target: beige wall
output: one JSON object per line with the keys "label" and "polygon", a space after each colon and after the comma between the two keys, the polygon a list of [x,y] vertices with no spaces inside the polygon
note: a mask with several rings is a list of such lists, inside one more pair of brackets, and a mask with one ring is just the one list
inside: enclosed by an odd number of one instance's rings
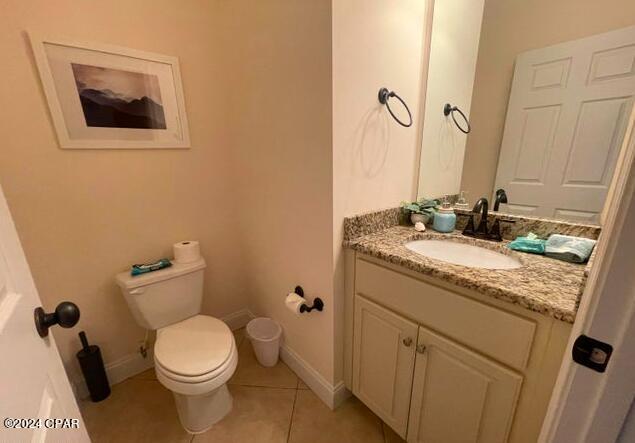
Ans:
{"label": "beige wall", "polygon": [[[395,1],[389,0],[349,0],[333,2],[333,250],[335,271],[334,286],[336,297],[336,339],[342,339],[344,287],[343,289],[342,227],[343,217],[382,208],[395,207],[400,201],[415,198],[420,134],[420,111],[423,94],[421,74],[424,61],[424,39],[426,24],[426,1],[418,0]],[[409,128],[400,127],[377,100],[379,87],[386,87],[396,91],[407,103],[412,111],[415,124]],[[336,340],[335,380],[342,379],[342,343]],[[397,113],[399,105],[393,104]]]}
{"label": "beige wall", "polygon": [[[90,2],[69,0],[41,1],[12,0],[2,2],[0,14],[0,52],[3,56],[0,86],[0,132],[3,136],[0,157],[0,179],[45,308],[50,311],[62,300],[74,300],[81,309],[81,322],[72,330],[55,329],[54,333],[68,369],[76,370],[74,353],[79,349],[78,331],[85,329],[91,341],[101,345],[104,359],[110,362],[134,353],[144,333],[135,323],[112,277],[133,263],[147,261],[171,254],[171,243],[184,239],[199,239],[207,262],[204,311],[220,317],[245,307],[247,302],[239,250],[234,243],[239,236],[234,220],[246,213],[239,205],[231,183],[240,182],[240,173],[232,163],[227,140],[226,118],[217,87],[224,84],[227,74],[219,60],[220,50],[214,3],[201,1],[189,2],[188,6],[168,0]],[[59,149],[40,83],[24,30],[70,39],[95,41],[177,56],[180,60],[193,148],[188,150],[72,151]]]}
{"label": "beige wall", "polygon": [[[0,111],[0,128],[4,134],[0,178],[45,307],[51,309],[64,298],[77,302],[82,310],[81,324],[72,330],[54,330],[67,366],[75,370],[74,353],[79,348],[76,332],[85,328],[91,340],[102,346],[107,363],[135,353],[144,332],[136,326],[112,276],[130,264],[169,255],[172,242],[187,238],[200,239],[207,260],[205,312],[219,317],[249,306],[254,313],[273,317],[283,325],[286,343],[333,385],[342,378],[336,321],[340,314],[342,217],[396,204],[415,195],[419,130],[398,127],[376,102],[379,86],[394,88],[407,99],[417,122],[420,105],[425,3],[418,0],[403,1],[398,8],[390,1],[339,2],[332,13],[331,2],[298,2],[294,0],[190,2],[186,8],[168,0],[100,3],[65,0],[54,2],[16,0],[2,6],[0,48],[7,62],[3,67],[0,97],[5,105]],[[59,150],[24,29],[63,38],[89,40],[173,55],[180,58],[193,149],[173,151],[71,151]],[[284,295],[297,284],[302,284],[309,297],[320,296],[326,304],[324,312],[294,316],[284,308]]]}
{"label": "beige wall", "polygon": [[[232,75],[219,95],[228,118],[228,148],[239,166],[232,173],[232,186],[240,190],[240,200],[231,203],[240,222],[241,234],[237,241],[243,256],[241,272],[248,291],[250,308],[255,314],[269,316],[280,322],[284,329],[286,343],[329,382],[333,382],[333,324],[332,235],[331,66],[331,10],[329,1],[270,0],[265,2],[242,1],[221,2],[215,10],[219,21],[220,45],[225,48],[224,67]],[[285,309],[284,298],[298,284],[302,285],[308,297],[320,296],[325,304],[324,312],[296,315]]]}
{"label": "beige wall", "polygon": [[635,2],[631,0],[534,0],[530,1],[516,0],[486,0],[472,102],[471,120],[473,129],[468,139],[461,188],[468,191],[470,202],[482,196],[492,197],[499,152],[513,72],[514,60],[518,53],[600,33],[635,24]]}

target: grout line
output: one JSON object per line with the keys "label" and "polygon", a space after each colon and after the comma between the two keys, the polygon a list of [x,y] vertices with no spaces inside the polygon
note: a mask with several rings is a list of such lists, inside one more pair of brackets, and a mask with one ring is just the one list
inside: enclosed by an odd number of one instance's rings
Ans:
{"label": "grout line", "polygon": [[275,389],[297,390],[297,388],[295,387],[291,387],[271,386],[251,384],[249,384],[232,382],[227,384],[229,385],[227,386],[231,386],[252,387],[259,388],[274,389]]}
{"label": "grout line", "polygon": [[295,407],[297,400],[298,393],[298,389],[296,389],[292,409],[287,436],[286,442],[289,443],[290,438],[291,430],[293,423],[294,417]]}

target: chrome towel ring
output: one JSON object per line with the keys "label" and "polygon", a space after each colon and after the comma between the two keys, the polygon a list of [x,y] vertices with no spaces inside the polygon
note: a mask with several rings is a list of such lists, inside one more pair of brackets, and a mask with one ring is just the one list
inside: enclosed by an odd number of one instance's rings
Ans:
{"label": "chrome towel ring", "polygon": [[[413,122],[411,113],[407,105],[402,98],[397,95],[394,91],[390,91],[386,88],[381,88],[378,94],[378,98],[380,103],[385,105],[393,119],[402,126],[406,127],[410,127]],[[389,105],[388,101],[392,96],[399,100],[406,110],[410,121],[407,124],[403,122],[394,114]]]}
{"label": "chrome towel ring", "polygon": [[[470,133],[471,127],[469,121],[463,112],[457,107],[447,103],[444,107],[443,112],[446,117],[451,114],[452,119],[457,127],[460,131],[466,134]],[[465,129],[459,125],[454,115],[455,110],[461,115],[467,126],[467,129]]]}

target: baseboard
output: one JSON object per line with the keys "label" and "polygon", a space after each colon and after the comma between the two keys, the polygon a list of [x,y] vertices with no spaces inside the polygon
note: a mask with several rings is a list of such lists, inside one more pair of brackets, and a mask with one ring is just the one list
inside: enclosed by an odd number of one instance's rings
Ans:
{"label": "baseboard", "polygon": [[[131,354],[109,363],[105,364],[105,368],[109,383],[112,386],[132,377],[153,367],[154,363],[152,349],[149,349],[145,358],[139,353]],[[84,399],[89,397],[88,389],[83,378],[79,377],[72,384],[77,399]]]}
{"label": "baseboard", "polygon": [[220,319],[227,324],[231,330],[239,329],[245,327],[248,322],[256,316],[247,309],[242,309],[226,316]]}
{"label": "baseboard", "polygon": [[350,391],[346,388],[343,381],[338,382],[335,386],[331,385],[325,378],[288,346],[284,345],[280,349],[280,357],[331,410],[335,409],[351,395]]}
{"label": "baseboard", "polygon": [[[330,409],[335,409],[351,395],[350,391],[346,388],[344,382],[340,381],[336,385],[332,385],[316,370],[293,350],[284,344],[280,350],[280,357]],[[154,362],[151,348],[145,359],[138,353],[129,355],[104,365],[111,386],[121,382],[153,367]],[[249,309],[244,309],[221,318],[233,330],[239,329],[245,326],[255,316]],[[72,383],[76,398],[84,399],[89,397],[89,392],[84,381],[81,377]]]}

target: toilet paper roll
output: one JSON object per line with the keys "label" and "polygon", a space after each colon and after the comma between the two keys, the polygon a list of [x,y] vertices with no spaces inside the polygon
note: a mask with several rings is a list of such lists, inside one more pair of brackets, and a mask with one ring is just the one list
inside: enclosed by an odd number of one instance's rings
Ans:
{"label": "toilet paper roll", "polygon": [[300,315],[300,308],[306,301],[304,298],[295,293],[289,293],[285,299],[285,305],[289,310],[297,315]]}
{"label": "toilet paper roll", "polygon": [[175,263],[190,263],[196,261],[200,258],[200,246],[198,241],[184,241],[173,244],[174,258]]}

